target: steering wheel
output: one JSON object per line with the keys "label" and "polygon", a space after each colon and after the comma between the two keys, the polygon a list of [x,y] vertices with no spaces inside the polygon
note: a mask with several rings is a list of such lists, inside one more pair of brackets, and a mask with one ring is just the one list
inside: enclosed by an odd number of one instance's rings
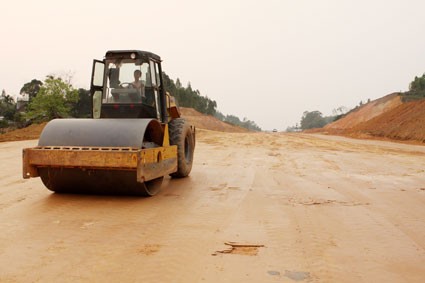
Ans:
{"label": "steering wheel", "polygon": [[133,83],[127,82],[123,82],[122,84],[121,82],[119,86],[122,88],[134,88],[132,84]]}

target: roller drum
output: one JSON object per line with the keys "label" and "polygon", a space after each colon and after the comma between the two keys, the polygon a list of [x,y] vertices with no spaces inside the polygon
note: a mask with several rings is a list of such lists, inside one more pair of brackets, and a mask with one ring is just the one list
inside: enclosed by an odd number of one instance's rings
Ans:
{"label": "roller drum", "polygon": [[[161,125],[157,120],[149,119],[56,119],[47,124],[40,137],[38,146],[47,146],[86,147],[128,147],[141,149],[144,141],[159,145],[162,143],[162,129]],[[130,195],[142,195],[151,196],[157,193],[161,185],[163,177],[143,183],[137,182],[137,172],[134,170],[117,170],[73,168],[39,167],[38,172],[43,182],[48,189],[60,193],[71,193],[102,194],[113,195],[117,194]]]}
{"label": "roller drum", "polygon": [[82,146],[105,147],[127,147],[142,148],[145,132],[149,125],[154,124],[159,124],[158,121],[150,119],[55,119],[48,123],[41,134],[38,145],[41,146]]}

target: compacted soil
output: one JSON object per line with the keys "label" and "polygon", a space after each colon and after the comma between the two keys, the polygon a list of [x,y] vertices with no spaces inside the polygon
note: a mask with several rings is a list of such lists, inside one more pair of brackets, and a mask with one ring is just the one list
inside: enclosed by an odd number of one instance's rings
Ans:
{"label": "compacted soil", "polygon": [[37,145],[35,140],[0,143],[0,282],[425,282],[425,148],[420,146],[318,135],[267,133],[223,133],[198,129],[194,165],[190,177],[182,179],[166,179],[161,192],[152,198],[55,194],[46,189],[39,178],[24,180],[21,176],[21,148]]}

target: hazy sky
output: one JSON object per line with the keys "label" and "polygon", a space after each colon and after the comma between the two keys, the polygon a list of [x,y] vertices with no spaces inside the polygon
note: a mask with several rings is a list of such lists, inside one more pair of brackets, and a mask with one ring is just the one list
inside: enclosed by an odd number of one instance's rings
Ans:
{"label": "hazy sky", "polygon": [[173,79],[180,78],[185,86],[188,82],[203,95],[216,101],[221,112],[252,120],[265,130],[277,129],[282,130],[299,122],[304,111],[320,110],[324,115],[332,115],[332,110],[340,106],[353,107],[361,101],[378,98],[395,91],[407,90],[410,80],[425,73],[425,16],[425,1],[417,0],[261,0],[225,0],[203,1],[196,0],[116,1],[103,0],[89,1],[53,1],[49,0],[27,1],[14,0],[0,3],[0,27],[1,47],[0,90],[5,89],[8,94],[17,95],[22,85],[34,78],[44,80],[46,75],[72,73],[74,87],[89,88],[92,59],[102,59],[107,50],[120,49],[137,49],[151,51],[160,55],[163,60],[163,70]]}

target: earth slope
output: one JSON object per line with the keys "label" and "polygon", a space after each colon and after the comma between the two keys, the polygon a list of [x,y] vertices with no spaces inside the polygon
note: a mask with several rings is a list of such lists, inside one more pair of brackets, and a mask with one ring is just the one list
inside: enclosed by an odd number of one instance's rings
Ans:
{"label": "earth slope", "polygon": [[370,102],[364,105],[358,109],[350,113],[346,116],[332,123],[325,126],[325,129],[347,129],[356,126],[360,123],[365,122],[390,110],[402,104],[400,97],[397,93],[393,93],[378,99]]}
{"label": "earth slope", "polygon": [[375,136],[383,137],[400,140],[412,140],[425,142],[425,100],[413,101],[404,103],[366,122],[356,125],[352,130],[355,132],[360,132],[369,134]]}
{"label": "earth slope", "polygon": [[325,126],[323,130],[330,134],[339,134],[362,138],[371,137],[376,137],[407,141],[416,141],[425,142],[425,100],[407,102],[403,103],[399,93],[393,93],[369,103],[350,113],[341,119]]}
{"label": "earth slope", "polygon": [[198,128],[216,131],[227,132],[233,132],[237,133],[248,132],[248,130],[240,127],[229,124],[219,120],[214,117],[209,115],[203,114],[191,108],[186,108],[180,107],[180,110],[183,118],[184,118],[191,124]]}

